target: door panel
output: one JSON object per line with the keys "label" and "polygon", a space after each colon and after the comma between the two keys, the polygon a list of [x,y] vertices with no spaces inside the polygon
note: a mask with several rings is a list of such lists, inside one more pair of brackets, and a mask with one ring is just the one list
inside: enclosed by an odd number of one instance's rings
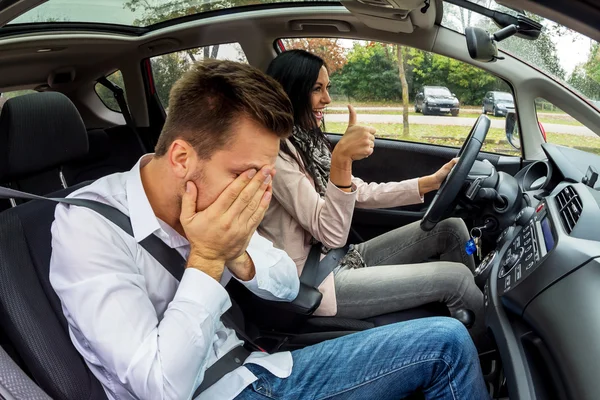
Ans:
{"label": "door panel", "polygon": [[[448,147],[426,144],[383,139],[376,139],[374,155],[364,160],[354,162],[353,169],[353,174],[368,182],[377,182],[400,181],[431,174],[438,170],[442,165],[456,156],[459,149]],[[369,239],[406,224],[420,220],[435,194],[430,193],[425,196],[424,204],[405,206],[392,209],[381,209],[375,210],[355,209],[353,220],[353,231],[350,241],[355,242]],[[488,153],[480,153],[478,159],[482,160],[487,159],[500,171],[504,171],[513,175],[520,169],[521,161],[519,157],[511,157]],[[334,146],[340,140],[341,135],[329,134],[330,139]]]}

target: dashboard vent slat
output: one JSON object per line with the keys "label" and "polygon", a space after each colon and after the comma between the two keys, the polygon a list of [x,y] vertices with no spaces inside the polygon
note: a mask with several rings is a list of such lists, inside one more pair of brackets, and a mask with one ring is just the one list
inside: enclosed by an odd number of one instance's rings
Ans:
{"label": "dashboard vent slat", "polygon": [[565,229],[569,235],[573,230],[581,215],[582,209],[582,203],[580,197],[572,186],[567,186],[557,194],[556,199],[564,229]]}

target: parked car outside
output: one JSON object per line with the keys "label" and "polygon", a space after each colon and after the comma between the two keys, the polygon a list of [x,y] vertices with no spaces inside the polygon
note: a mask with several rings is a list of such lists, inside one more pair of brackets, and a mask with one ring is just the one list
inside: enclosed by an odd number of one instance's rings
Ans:
{"label": "parked car outside", "polygon": [[437,114],[450,114],[453,116],[458,116],[460,109],[460,103],[456,96],[446,87],[438,86],[424,86],[422,90],[417,94],[415,102],[415,111],[423,113],[424,115]]}
{"label": "parked car outside", "polygon": [[509,110],[515,110],[514,104],[514,100],[512,94],[507,92],[491,91],[486,94],[483,100],[483,105],[482,114],[492,113],[495,117],[506,116]]}

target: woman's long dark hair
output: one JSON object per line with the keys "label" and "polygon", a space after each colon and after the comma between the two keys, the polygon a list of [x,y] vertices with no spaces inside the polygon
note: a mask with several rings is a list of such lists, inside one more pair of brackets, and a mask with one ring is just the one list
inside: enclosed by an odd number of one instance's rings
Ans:
{"label": "woman's long dark hair", "polygon": [[[313,111],[311,101],[311,94],[322,67],[326,66],[323,59],[313,54],[303,50],[289,50],[279,54],[270,64],[266,73],[280,82],[291,101],[294,112],[294,122],[296,126],[313,134],[330,148],[330,143],[321,129],[317,124]],[[293,137],[289,139],[300,155],[302,163],[296,157],[285,141],[282,141],[280,151],[298,163],[307,167],[313,164],[312,155],[306,154],[297,146]],[[311,168],[304,168],[304,172],[310,173]],[[314,180],[316,176],[311,176]]]}

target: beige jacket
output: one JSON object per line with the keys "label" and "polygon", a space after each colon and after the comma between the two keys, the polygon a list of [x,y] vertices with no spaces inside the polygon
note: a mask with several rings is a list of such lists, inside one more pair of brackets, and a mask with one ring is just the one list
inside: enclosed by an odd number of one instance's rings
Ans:
{"label": "beige jacket", "polygon": [[[295,161],[288,161],[289,157],[280,154],[276,162],[277,173],[273,183],[273,199],[259,230],[260,234],[274,243],[275,247],[285,250],[295,262],[300,275],[310,250],[312,237],[330,248],[339,248],[345,245],[349,234],[354,208],[387,208],[424,202],[418,190],[418,179],[411,179],[400,182],[380,183],[366,183],[359,178],[353,177],[354,190],[349,193],[341,190],[329,181],[324,198],[317,193],[313,180],[303,172]],[[323,299],[315,315],[334,316],[337,312],[333,272],[324,281],[319,288],[323,295]]]}

